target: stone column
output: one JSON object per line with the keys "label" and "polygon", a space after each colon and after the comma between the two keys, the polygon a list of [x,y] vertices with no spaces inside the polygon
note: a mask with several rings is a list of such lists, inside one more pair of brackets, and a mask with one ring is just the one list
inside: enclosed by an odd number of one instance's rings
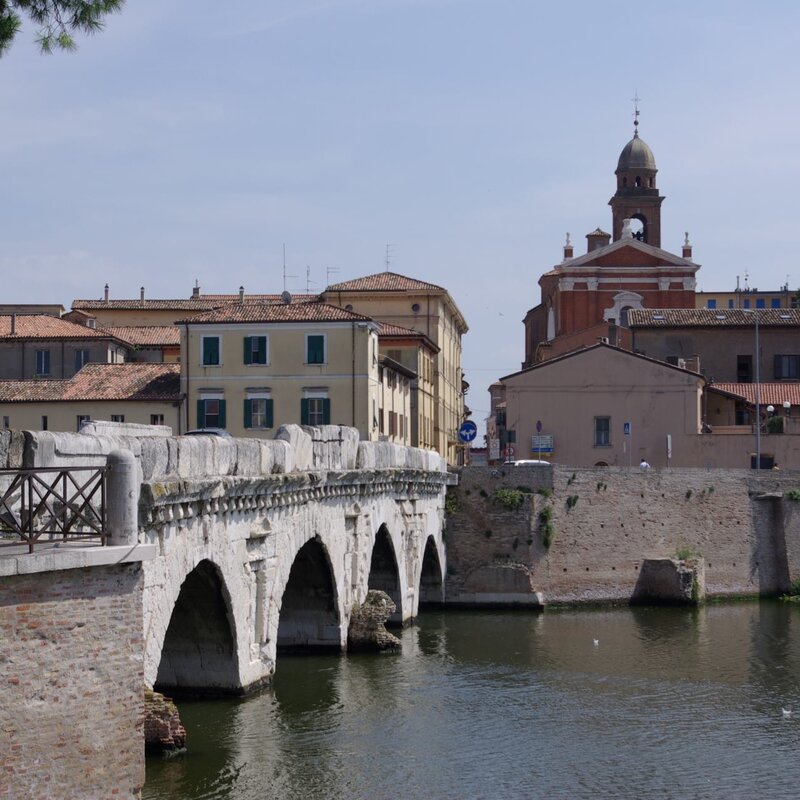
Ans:
{"label": "stone column", "polygon": [[107,488],[106,507],[108,531],[110,535],[109,545],[136,545],[138,541],[138,515],[139,483],[135,456],[130,451],[114,450],[107,457]]}

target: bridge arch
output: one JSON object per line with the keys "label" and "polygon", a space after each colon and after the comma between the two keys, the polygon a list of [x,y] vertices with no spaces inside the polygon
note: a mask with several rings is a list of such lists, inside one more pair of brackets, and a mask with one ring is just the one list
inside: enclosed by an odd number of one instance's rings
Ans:
{"label": "bridge arch", "polygon": [[162,644],[154,688],[173,694],[188,693],[227,692],[236,691],[240,686],[236,630],[229,591],[221,571],[215,563],[203,558],[185,577],[173,606]]}
{"label": "bridge arch", "polygon": [[276,641],[278,650],[297,650],[321,648],[340,649],[342,644],[342,623],[336,579],[328,550],[319,537],[314,537],[305,542],[296,553],[283,589],[278,610]]}
{"label": "bridge arch", "polygon": [[368,589],[383,590],[395,602],[396,610],[388,620],[390,625],[402,625],[404,620],[404,598],[405,594],[402,590],[401,576],[396,548],[386,525],[382,524],[378,529],[373,541],[368,579]]}
{"label": "bridge arch", "polygon": [[418,594],[419,606],[441,605],[444,601],[444,575],[437,545],[433,535],[429,535],[426,541],[421,565]]}

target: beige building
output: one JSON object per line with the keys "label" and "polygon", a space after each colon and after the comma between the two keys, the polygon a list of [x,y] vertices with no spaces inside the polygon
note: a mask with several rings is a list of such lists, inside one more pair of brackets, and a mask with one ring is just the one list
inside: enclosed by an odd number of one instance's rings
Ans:
{"label": "beige building", "polygon": [[464,389],[461,356],[462,351],[461,338],[468,330],[465,319],[447,291],[442,287],[387,271],[329,286],[319,297],[326,302],[373,318],[381,322],[396,325],[424,334],[438,349],[435,355],[433,378],[434,399],[433,432],[433,446],[452,464],[463,462],[464,447],[458,437],[458,429],[464,418]]}
{"label": "beige building", "polygon": [[363,439],[379,439],[378,403],[379,399],[378,343],[377,326],[371,318],[323,303],[264,304],[227,305],[217,310],[183,320],[181,345],[182,385],[190,428],[223,428],[237,436],[272,437],[277,426],[291,423],[309,425],[338,424],[356,427]]}
{"label": "beige building", "polygon": [[13,314],[0,317],[0,380],[39,378],[69,379],[85,365],[91,363],[123,363],[126,359],[127,345],[110,333],[93,329],[47,314]]}
{"label": "beige building", "polygon": [[84,422],[91,420],[167,425],[177,434],[182,433],[180,393],[180,367],[176,365],[154,364],[92,364],[85,365],[73,378],[65,380],[0,380],[0,427],[28,430],[78,431]]}
{"label": "beige building", "polygon": [[416,377],[415,373],[384,355],[379,355],[378,423],[379,439],[411,446],[412,394],[412,383]]}
{"label": "beige building", "polygon": [[380,353],[415,374],[411,381],[410,404],[410,443],[415,446],[436,450],[434,431],[434,423],[436,404],[435,384],[436,360],[438,349],[425,334],[400,326],[381,322],[379,326],[379,345]]}
{"label": "beige building", "polygon": [[788,309],[797,307],[797,292],[789,290],[788,283],[777,290],[760,290],[756,288],[739,288],[729,292],[697,291],[695,295],[696,308],[701,309],[722,310],[745,309]]}
{"label": "beige building", "polygon": [[[557,463],[578,466],[624,466],[630,463],[637,466],[643,457],[653,466],[667,466],[667,436],[671,436],[672,448],[671,466],[689,466],[694,455],[687,442],[700,434],[703,379],[701,375],[602,343],[555,358],[500,379],[505,388],[505,421],[507,430],[515,433],[515,460],[536,458],[538,454],[534,436],[552,436],[553,454],[545,457]],[[537,431],[537,422],[541,422],[541,431]]]}

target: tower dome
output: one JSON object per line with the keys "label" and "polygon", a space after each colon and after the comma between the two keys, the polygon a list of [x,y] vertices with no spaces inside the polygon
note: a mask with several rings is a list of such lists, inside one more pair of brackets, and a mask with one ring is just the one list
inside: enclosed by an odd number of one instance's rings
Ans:
{"label": "tower dome", "polygon": [[621,153],[618,161],[617,172],[623,171],[648,170],[656,171],[657,169],[654,156],[650,148],[638,135],[638,130],[632,139],[626,144]]}

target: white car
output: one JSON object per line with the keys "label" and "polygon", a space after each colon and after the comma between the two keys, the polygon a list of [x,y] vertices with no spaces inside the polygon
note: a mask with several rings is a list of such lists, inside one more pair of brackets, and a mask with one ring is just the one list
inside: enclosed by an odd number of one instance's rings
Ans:
{"label": "white car", "polygon": [[527,460],[519,460],[507,462],[504,463],[516,466],[552,466],[551,462],[545,460],[529,459]]}

